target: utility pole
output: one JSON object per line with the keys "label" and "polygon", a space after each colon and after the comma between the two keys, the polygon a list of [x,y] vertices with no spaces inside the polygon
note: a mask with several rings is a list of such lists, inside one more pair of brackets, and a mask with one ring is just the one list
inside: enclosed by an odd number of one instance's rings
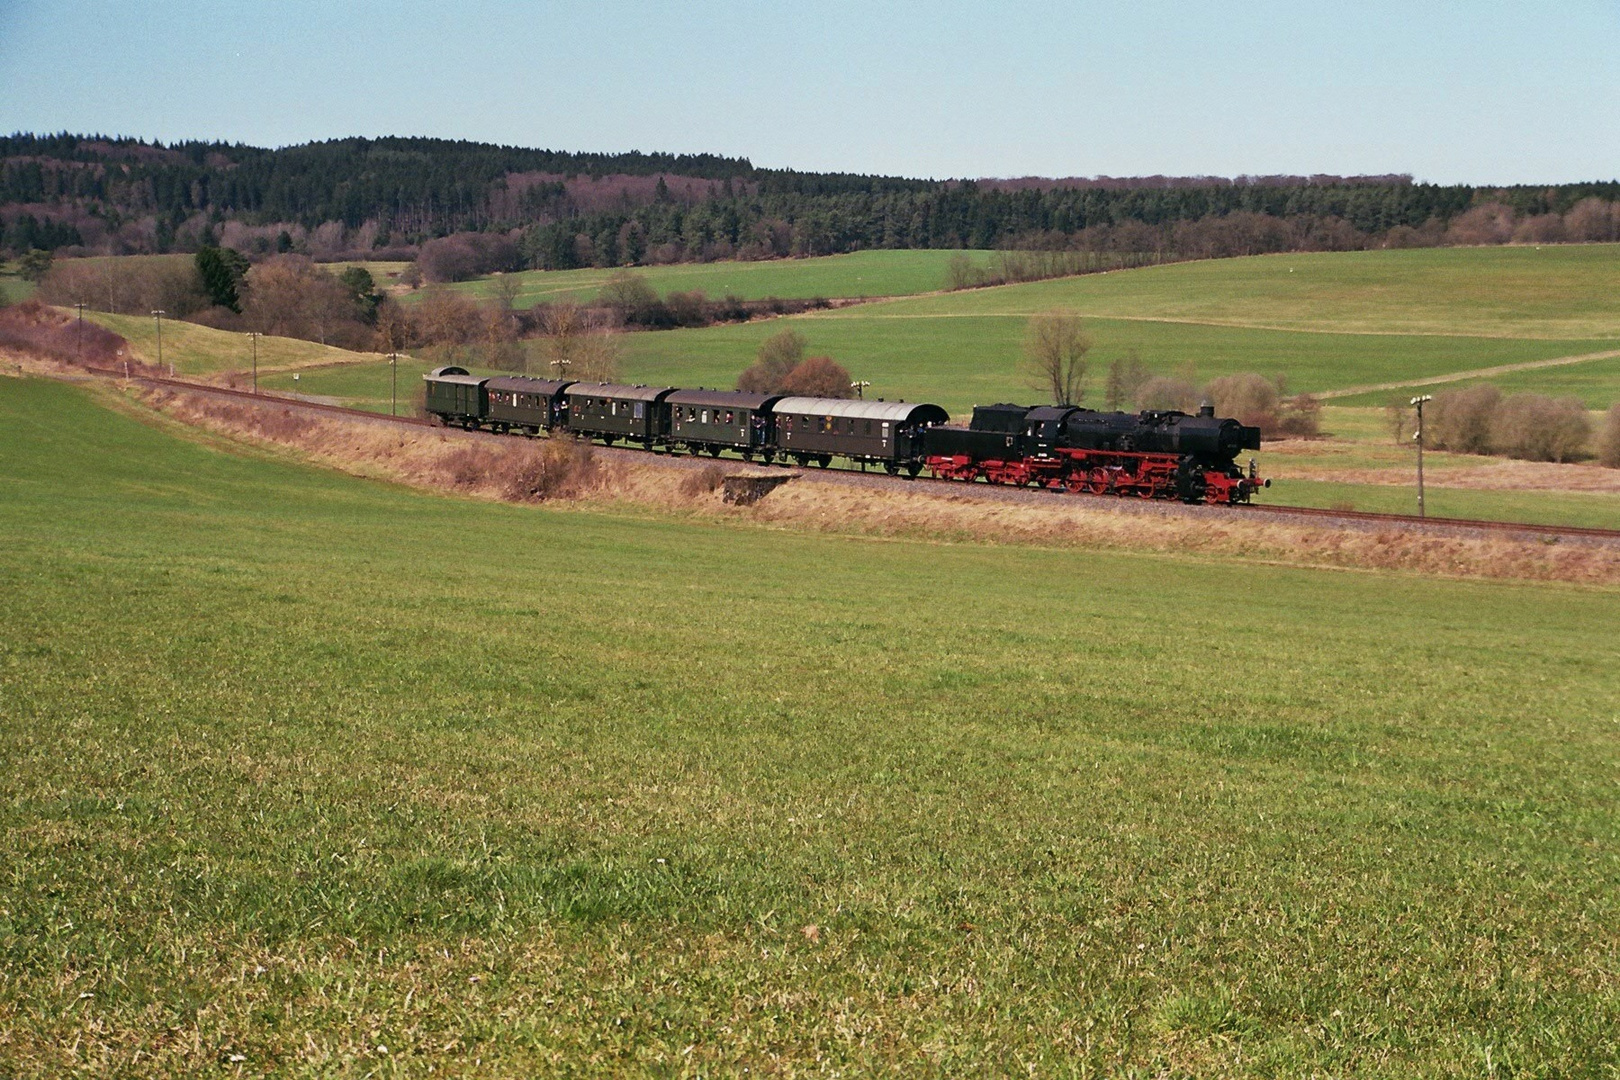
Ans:
{"label": "utility pole", "polygon": [[397,416],[397,372],[398,352],[390,352],[389,356],[391,371],[391,415]]}
{"label": "utility pole", "polygon": [[82,300],[75,303],[77,310],[76,341],[78,360],[81,366],[84,358],[83,353],[83,317],[84,303]]}
{"label": "utility pole", "polygon": [[252,373],[253,371],[253,393],[258,394],[257,367],[257,340],[263,335],[259,332],[247,332],[252,342],[253,352]]}
{"label": "utility pole", "polygon": [[857,391],[858,399],[864,399],[864,389],[871,385],[869,381],[854,381],[850,384],[851,388]]}
{"label": "utility pole", "polygon": [[[163,365],[162,352],[161,321],[166,312],[162,309],[154,309],[151,313],[156,322],[157,342],[157,363],[160,369]],[[170,377],[174,377],[174,369],[171,361],[170,368]]]}
{"label": "utility pole", "polygon": [[1426,514],[1424,488],[1423,454],[1424,446],[1423,404],[1432,400],[1432,395],[1422,395],[1412,398],[1410,404],[1417,408],[1417,430],[1414,436],[1417,446],[1417,473],[1419,518],[1424,518]]}

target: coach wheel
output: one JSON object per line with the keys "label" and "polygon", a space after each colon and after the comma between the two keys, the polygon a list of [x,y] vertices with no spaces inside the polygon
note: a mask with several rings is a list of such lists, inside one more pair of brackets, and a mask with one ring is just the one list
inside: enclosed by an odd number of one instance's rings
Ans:
{"label": "coach wheel", "polygon": [[918,462],[907,464],[906,471],[911,479],[917,478],[921,472],[923,467],[922,463]]}
{"label": "coach wheel", "polygon": [[717,445],[712,445],[708,447],[708,452],[712,458],[718,458],[721,452],[721,448]]}
{"label": "coach wheel", "polygon": [[817,461],[818,466],[824,469],[830,466],[832,459],[832,455],[828,454],[823,454],[818,456]]}

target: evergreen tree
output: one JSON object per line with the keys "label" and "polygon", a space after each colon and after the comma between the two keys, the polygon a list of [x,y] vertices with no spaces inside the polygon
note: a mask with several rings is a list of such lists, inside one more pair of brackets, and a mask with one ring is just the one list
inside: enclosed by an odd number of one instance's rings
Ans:
{"label": "evergreen tree", "polygon": [[235,250],[206,246],[198,251],[193,260],[204,292],[212,304],[223,307],[237,313],[241,312],[239,286],[249,267],[247,259]]}

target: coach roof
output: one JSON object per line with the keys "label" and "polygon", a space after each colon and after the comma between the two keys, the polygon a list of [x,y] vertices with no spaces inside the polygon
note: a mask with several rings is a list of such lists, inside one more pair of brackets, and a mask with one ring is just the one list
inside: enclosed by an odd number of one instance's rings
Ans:
{"label": "coach roof", "polygon": [[465,368],[451,365],[446,365],[432,370],[423,376],[424,380],[445,383],[477,386],[487,381],[486,377],[474,376],[470,375]]}
{"label": "coach roof", "polygon": [[616,384],[575,382],[564,393],[569,397],[596,397],[621,400],[654,402],[677,389],[670,387],[653,387]]}
{"label": "coach roof", "polygon": [[767,404],[781,398],[780,394],[765,394],[736,391],[701,390],[681,390],[669,396],[666,400],[672,405],[702,406],[724,408],[758,410]]}
{"label": "coach roof", "polygon": [[776,402],[772,409],[775,414],[793,414],[870,419],[901,423],[915,421],[930,423],[944,423],[949,417],[942,408],[934,404],[802,397],[788,397]]}
{"label": "coach roof", "polygon": [[574,385],[573,381],[547,380],[524,376],[502,376],[488,379],[488,388],[492,390],[502,390],[551,396],[569,386]]}

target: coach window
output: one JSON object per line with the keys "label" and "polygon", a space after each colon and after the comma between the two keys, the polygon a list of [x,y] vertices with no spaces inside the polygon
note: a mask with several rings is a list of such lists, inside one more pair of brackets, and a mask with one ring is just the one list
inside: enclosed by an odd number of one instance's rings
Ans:
{"label": "coach window", "polygon": [[633,414],[635,419],[641,419],[645,417],[645,403],[638,402],[633,405]]}

